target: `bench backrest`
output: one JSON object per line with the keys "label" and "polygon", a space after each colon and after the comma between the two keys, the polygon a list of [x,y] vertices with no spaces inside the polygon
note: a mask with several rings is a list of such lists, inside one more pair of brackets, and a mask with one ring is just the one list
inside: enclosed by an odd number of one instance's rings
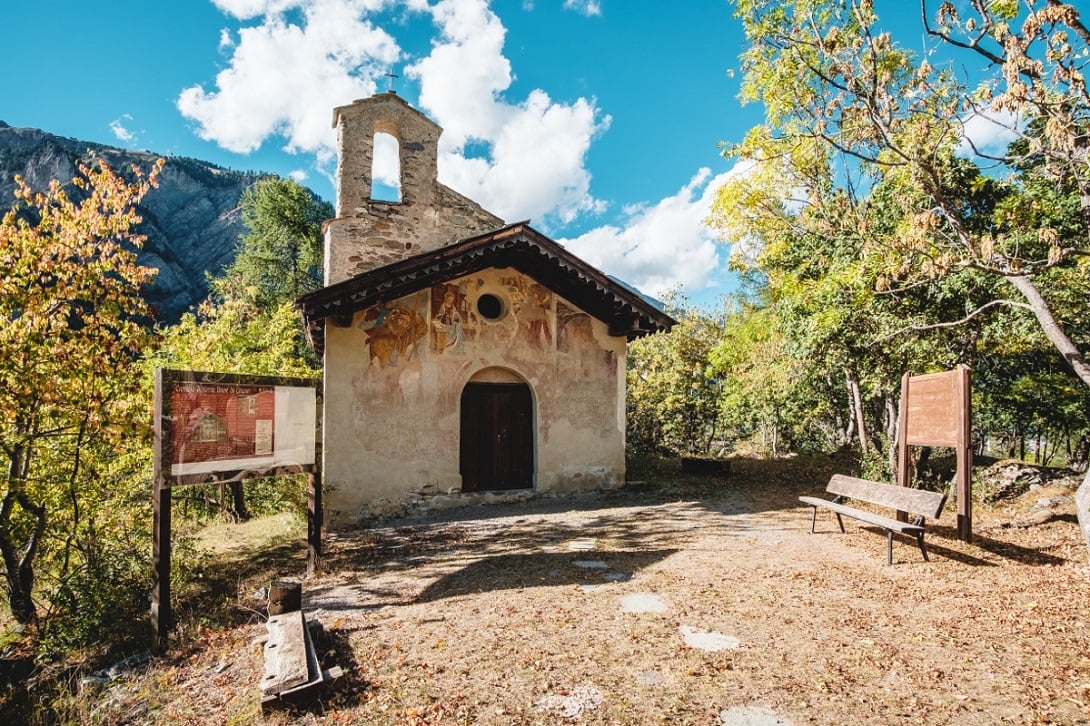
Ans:
{"label": "bench backrest", "polygon": [[938,518],[945,503],[946,495],[942,493],[891,485],[843,475],[836,474],[831,479],[827,487],[829,493],[854,499],[902,511],[914,513],[932,519]]}

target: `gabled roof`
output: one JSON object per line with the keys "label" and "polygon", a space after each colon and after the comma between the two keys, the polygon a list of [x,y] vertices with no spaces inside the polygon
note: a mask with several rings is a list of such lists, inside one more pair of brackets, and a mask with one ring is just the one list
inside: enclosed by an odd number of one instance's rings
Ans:
{"label": "gabled roof", "polygon": [[533,278],[591,315],[608,324],[610,335],[625,336],[630,340],[650,333],[670,330],[676,321],[633,289],[613,280],[569,252],[522,221],[487,233],[462,240],[439,250],[412,256],[297,298],[296,307],[303,314],[309,342],[320,353],[324,346],[324,320],[331,317],[335,324],[348,325],[354,313],[379,303],[392,301],[422,289],[487,268],[513,268]]}

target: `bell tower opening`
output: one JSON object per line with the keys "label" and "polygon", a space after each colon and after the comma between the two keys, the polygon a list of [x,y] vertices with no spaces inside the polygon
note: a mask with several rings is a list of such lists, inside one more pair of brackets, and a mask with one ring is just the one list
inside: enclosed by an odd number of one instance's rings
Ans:
{"label": "bell tower opening", "polygon": [[371,175],[371,200],[376,201],[399,203],[402,201],[401,190],[401,169],[400,146],[398,139],[391,134],[379,131],[374,134],[373,143],[373,155]]}

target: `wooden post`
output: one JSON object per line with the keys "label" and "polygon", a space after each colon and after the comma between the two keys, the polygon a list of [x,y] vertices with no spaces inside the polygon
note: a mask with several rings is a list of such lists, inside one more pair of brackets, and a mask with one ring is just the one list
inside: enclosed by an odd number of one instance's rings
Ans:
{"label": "wooden post", "polygon": [[154,537],[152,562],[155,578],[151,599],[151,615],[155,632],[155,640],[153,649],[158,655],[166,651],[169,633],[172,626],[171,594],[170,590],[171,570],[171,544],[170,540],[171,522],[171,489],[156,481],[154,511]]}
{"label": "wooden post", "polygon": [[959,365],[958,392],[960,420],[959,439],[956,456],[957,466],[956,481],[957,503],[957,528],[959,538],[968,543],[972,541],[972,506],[971,479],[972,461],[971,406],[970,372],[967,366]]}
{"label": "wooden post", "polygon": [[319,570],[322,551],[322,544],[321,540],[323,520],[321,478],[320,469],[311,473],[308,477],[308,546],[307,573],[308,577],[315,575]]}
{"label": "wooden post", "polygon": [[284,580],[273,580],[270,587],[268,610],[270,616],[301,610],[301,583]]}
{"label": "wooden post", "polygon": [[[907,488],[911,487],[911,460],[908,442],[909,431],[908,426],[910,375],[906,372],[902,377],[900,404],[900,409],[898,419],[897,463],[896,482],[899,486]],[[896,511],[896,517],[899,521],[908,522],[908,512]]]}
{"label": "wooden post", "polygon": [[169,438],[169,431],[163,432],[168,416],[165,407],[169,407],[169,402],[163,402],[163,370],[156,369],[154,380],[155,411],[163,411],[163,417],[157,416],[154,423],[153,478],[153,545],[152,562],[154,578],[151,595],[151,617],[154,633],[153,650],[160,655],[166,650],[169,631],[172,626],[172,616],[170,594],[171,564],[171,489],[164,482],[164,447]]}

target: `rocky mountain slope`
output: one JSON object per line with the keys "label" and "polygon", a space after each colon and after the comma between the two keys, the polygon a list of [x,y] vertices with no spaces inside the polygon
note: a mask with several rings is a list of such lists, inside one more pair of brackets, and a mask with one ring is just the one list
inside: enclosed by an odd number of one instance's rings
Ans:
{"label": "rocky mountain slope", "polygon": [[[259,178],[260,174],[238,172],[189,158],[169,157],[159,180],[159,186],[146,196],[140,208],[143,220],[140,231],[148,237],[139,258],[142,264],[159,269],[157,280],[147,292],[147,297],[157,310],[160,322],[170,324],[205,297],[208,291],[206,273],[217,274],[233,259],[238,238],[243,229],[240,218],[239,201],[244,190]],[[50,134],[37,129],[11,127],[0,120],[0,210],[8,208],[13,201],[14,176],[21,174],[34,189],[43,189],[52,178],[67,182],[75,176],[77,162],[92,156],[104,158],[114,170],[121,171],[135,164],[148,168],[157,156],[151,153],[127,150]]]}

